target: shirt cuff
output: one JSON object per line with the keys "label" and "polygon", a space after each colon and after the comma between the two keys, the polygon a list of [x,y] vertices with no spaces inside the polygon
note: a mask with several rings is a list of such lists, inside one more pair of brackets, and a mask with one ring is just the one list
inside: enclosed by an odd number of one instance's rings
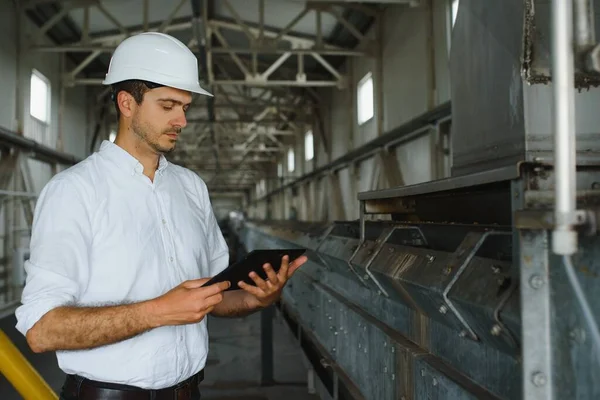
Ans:
{"label": "shirt cuff", "polygon": [[47,313],[53,309],[70,303],[73,300],[67,296],[65,298],[55,297],[38,299],[34,302],[19,306],[15,311],[15,315],[17,320],[16,329],[25,336],[30,329]]}

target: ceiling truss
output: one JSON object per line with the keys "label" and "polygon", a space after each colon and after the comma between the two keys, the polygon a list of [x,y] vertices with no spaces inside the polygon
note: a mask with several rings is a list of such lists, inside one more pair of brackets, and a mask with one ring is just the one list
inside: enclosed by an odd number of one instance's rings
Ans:
{"label": "ceiling truss", "polygon": [[[191,0],[174,0],[164,21],[149,22],[149,0],[140,1],[142,25],[126,27],[110,9],[109,2],[100,0],[28,0],[20,2],[21,9],[25,11],[47,3],[58,3],[62,8],[42,24],[38,35],[30,39],[30,51],[86,54],[77,65],[64,73],[62,81],[65,86],[87,85],[93,88],[101,84],[102,78],[88,69],[94,62],[110,54],[122,40],[131,35],[147,31],[171,33],[193,31],[192,38],[186,43],[192,51],[205,57],[206,70],[201,72],[201,82],[216,95],[207,108],[202,99],[188,111],[188,127],[182,132],[181,143],[171,156],[175,162],[194,170],[204,176],[211,190],[229,192],[249,190],[261,179],[276,179],[277,163],[282,163],[287,150],[301,134],[312,127],[320,113],[313,112],[318,105],[317,87],[329,87],[343,89],[348,87],[347,75],[340,67],[344,59],[356,57],[377,57],[378,37],[372,39],[344,13],[350,9],[378,23],[381,13],[380,9],[361,4],[309,1],[296,16],[279,28],[265,26],[265,0],[252,0],[258,9],[258,21],[244,21],[231,0],[219,0],[232,19],[216,16],[211,10],[211,0],[202,1],[201,15],[181,16],[181,9]],[[74,41],[53,45],[44,44],[42,37],[68,17],[72,10],[83,10],[83,20],[80,37]],[[322,19],[326,13],[354,38],[354,46],[343,46],[332,42],[323,32]],[[91,32],[90,15],[94,7],[115,27],[111,32]],[[304,18],[312,18],[315,32],[311,35],[299,34],[293,30]],[[245,37],[244,45],[230,43],[230,37]],[[102,88],[97,95],[98,99],[107,99],[108,88]],[[107,118],[115,112],[108,106]]]}

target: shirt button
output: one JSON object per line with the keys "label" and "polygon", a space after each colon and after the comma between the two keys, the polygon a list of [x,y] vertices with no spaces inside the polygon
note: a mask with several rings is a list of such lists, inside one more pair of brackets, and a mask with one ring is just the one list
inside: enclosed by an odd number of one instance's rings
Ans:
{"label": "shirt button", "polygon": [[165,226],[167,222],[165,219],[162,219],[162,222]]}
{"label": "shirt button", "polygon": [[175,258],[171,257],[169,258],[172,263],[174,260],[174,259]]}

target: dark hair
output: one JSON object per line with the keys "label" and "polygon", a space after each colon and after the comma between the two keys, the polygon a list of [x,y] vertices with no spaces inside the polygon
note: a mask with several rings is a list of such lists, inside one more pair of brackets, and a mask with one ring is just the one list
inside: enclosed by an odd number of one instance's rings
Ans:
{"label": "dark hair", "polygon": [[142,103],[144,94],[151,89],[157,88],[162,86],[162,85],[151,82],[139,80],[127,80],[116,83],[112,87],[112,97],[117,115],[117,121],[120,117],[120,111],[117,99],[117,96],[120,91],[124,91],[130,94],[135,100],[138,105]]}

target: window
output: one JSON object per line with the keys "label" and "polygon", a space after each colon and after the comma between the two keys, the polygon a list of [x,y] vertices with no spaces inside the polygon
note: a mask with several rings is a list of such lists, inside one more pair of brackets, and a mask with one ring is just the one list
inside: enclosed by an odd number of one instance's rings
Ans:
{"label": "window", "polygon": [[451,13],[452,23],[452,27],[454,26],[457,15],[459,4],[459,0],[451,0]]}
{"label": "window", "polygon": [[288,151],[287,156],[288,171],[292,173],[295,169],[295,159],[294,150],[290,148]]}
{"label": "window", "polygon": [[257,196],[260,196],[266,193],[266,183],[265,179],[261,179],[257,184],[256,189]]}
{"label": "window", "polygon": [[358,84],[357,92],[358,124],[361,125],[373,118],[374,114],[374,109],[373,84],[372,75],[373,74],[369,73],[363,77]]}
{"label": "window", "polygon": [[33,70],[31,75],[30,96],[30,112],[31,116],[42,122],[48,124],[50,121],[50,83],[48,79],[37,70]]}
{"label": "window", "polygon": [[116,138],[116,132],[113,130],[112,129],[109,135],[109,140],[112,142],[114,142]]}
{"label": "window", "polygon": [[314,148],[313,135],[312,130],[310,130],[306,132],[305,137],[305,160],[308,161],[312,160],[314,157]]}

